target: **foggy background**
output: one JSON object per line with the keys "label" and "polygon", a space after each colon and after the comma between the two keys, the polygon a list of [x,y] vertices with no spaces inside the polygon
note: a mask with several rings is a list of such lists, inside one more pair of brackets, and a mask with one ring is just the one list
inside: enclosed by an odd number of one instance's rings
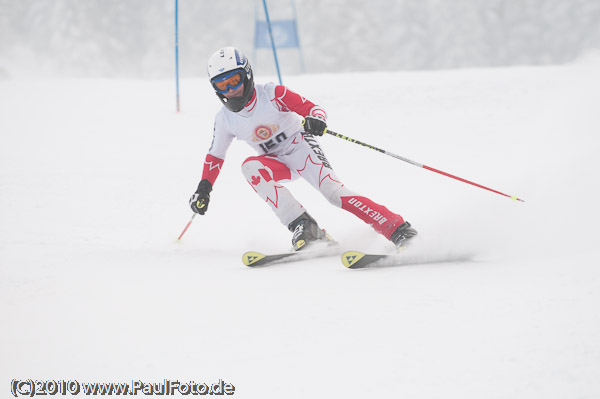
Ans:
{"label": "foggy background", "polygon": [[[162,381],[166,378],[209,383],[222,379],[236,385],[235,399],[376,398],[447,399],[600,399],[600,278],[598,237],[600,181],[600,57],[586,53],[599,51],[600,0],[296,0],[300,39],[308,74],[297,76],[298,52],[280,50],[284,84],[324,106],[336,131],[456,175],[527,200],[522,204],[331,136],[322,138],[322,147],[344,183],[399,212],[418,228],[422,254],[475,253],[475,261],[349,271],[336,256],[259,269],[245,268],[239,259],[244,251],[281,252],[289,248],[291,235],[240,174],[240,164],[253,153],[244,142],[232,142],[205,216],[196,219],[180,242],[175,241],[192,215],[187,201],[201,178],[205,153],[211,145],[215,114],[222,107],[206,78],[207,56],[224,45],[236,45],[253,58],[254,0],[180,0],[180,46],[184,112],[174,112],[174,0],[0,0],[0,325],[0,397],[7,398],[11,379],[62,379],[94,382]],[[392,251],[391,244],[351,214],[333,207],[301,178],[286,185],[344,250]],[[273,60],[269,50],[260,50],[252,60],[259,84],[273,78]],[[268,0],[273,20],[291,16],[289,0]]]}
{"label": "foggy background", "polygon": [[[556,64],[571,61],[589,49],[600,49],[600,0],[377,0],[295,0],[299,34],[307,72],[312,73],[345,71],[444,69],[467,67]],[[4,78],[27,76],[123,77],[170,78],[174,71],[174,0],[0,0],[0,75]],[[259,19],[265,19],[261,1],[245,0],[216,1],[200,0],[180,0],[180,49],[181,73],[183,77],[204,76],[206,59],[212,52],[226,45],[233,45],[243,50],[251,59],[258,74],[274,72],[272,54],[267,50],[253,51],[255,12]],[[300,73],[299,52],[294,49],[281,49],[279,55],[283,75]],[[288,0],[269,0],[271,20],[292,17],[292,3]]]}

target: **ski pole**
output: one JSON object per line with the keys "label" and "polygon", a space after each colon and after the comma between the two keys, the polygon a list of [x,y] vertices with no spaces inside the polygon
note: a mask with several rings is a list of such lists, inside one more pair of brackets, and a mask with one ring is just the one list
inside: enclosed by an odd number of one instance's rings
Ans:
{"label": "ski pole", "polygon": [[193,213],[193,214],[189,221],[182,232],[178,238],[178,241],[181,240],[182,236],[183,236],[190,226],[193,220],[196,215],[196,213]]}
{"label": "ski pole", "polygon": [[411,160],[409,159],[379,148],[362,142],[340,134],[326,128],[325,133],[326,133],[353,143],[366,147],[411,164],[440,174],[472,185],[498,194],[510,198],[515,201],[525,202],[516,196],[512,196],[476,183],[428,166]]}

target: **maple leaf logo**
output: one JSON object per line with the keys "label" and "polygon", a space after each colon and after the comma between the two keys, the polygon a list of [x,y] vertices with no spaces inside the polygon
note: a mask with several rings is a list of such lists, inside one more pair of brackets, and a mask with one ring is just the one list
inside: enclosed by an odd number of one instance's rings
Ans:
{"label": "maple leaf logo", "polygon": [[272,185],[268,183],[269,181],[264,175],[263,177],[267,183],[262,186],[260,192],[254,187],[261,182],[261,176],[252,176],[248,182],[251,186],[254,191],[257,192],[268,204],[269,202],[276,208],[278,208],[278,202],[279,196],[278,189],[283,189],[284,187],[278,184],[273,183]]}

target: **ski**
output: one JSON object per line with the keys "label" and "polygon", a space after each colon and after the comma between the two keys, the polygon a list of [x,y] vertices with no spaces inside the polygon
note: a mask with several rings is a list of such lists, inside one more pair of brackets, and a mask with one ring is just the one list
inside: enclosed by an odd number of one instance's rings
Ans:
{"label": "ski", "polygon": [[320,249],[307,249],[296,252],[288,252],[273,254],[266,254],[254,251],[250,251],[243,254],[242,261],[245,265],[250,267],[263,266],[305,260],[337,255],[341,252],[337,246],[330,246]]}
{"label": "ski", "polygon": [[386,266],[394,266],[411,265],[431,263],[436,263],[455,262],[471,260],[474,255],[467,253],[450,253],[428,254],[413,254],[404,252],[388,254],[370,254],[357,251],[347,251],[342,254],[341,259],[343,265],[350,269],[359,269],[371,267]]}
{"label": "ski", "polygon": [[372,265],[380,260],[388,258],[393,255],[375,254],[367,254],[362,252],[356,251],[348,251],[343,253],[341,258],[342,262],[347,268],[351,269],[355,269],[364,268]]}

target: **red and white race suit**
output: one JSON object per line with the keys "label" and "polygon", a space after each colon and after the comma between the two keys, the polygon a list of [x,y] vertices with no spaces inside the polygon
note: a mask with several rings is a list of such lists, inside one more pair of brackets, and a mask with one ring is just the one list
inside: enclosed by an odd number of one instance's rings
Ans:
{"label": "red and white race suit", "polygon": [[309,135],[303,136],[301,120],[298,116],[319,115],[326,119],[326,112],[320,107],[284,86],[269,83],[264,85],[256,85],[254,95],[244,109],[236,113],[230,111],[224,107],[216,114],[213,141],[205,160],[202,179],[207,179],[214,185],[223,163],[228,149],[233,139],[244,140],[257,151],[258,155],[247,158],[242,165],[242,171],[248,182],[258,195],[269,204],[282,223],[287,226],[305,211],[303,207],[282,184],[301,177],[322,193],[329,202],[352,213],[389,239],[396,228],[404,222],[403,218],[366,197],[359,195],[345,187],[335,173],[321,148],[317,139]]}

